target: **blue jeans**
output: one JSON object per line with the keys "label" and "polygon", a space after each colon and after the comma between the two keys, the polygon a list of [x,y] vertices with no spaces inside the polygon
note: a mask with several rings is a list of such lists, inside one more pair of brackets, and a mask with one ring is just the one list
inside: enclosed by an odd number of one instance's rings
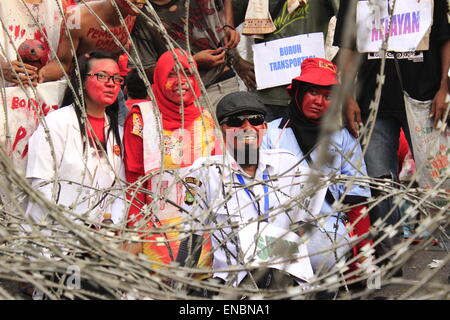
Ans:
{"label": "blue jeans", "polygon": [[125,103],[125,97],[122,90],[119,92],[118,99],[119,108],[118,113],[118,122],[120,126],[124,126],[124,123],[127,115],[129,111]]}
{"label": "blue jeans", "polygon": [[[412,147],[405,110],[403,106],[401,109],[388,115],[379,115],[375,121],[374,128],[364,159],[366,164],[368,175],[373,178],[388,177],[392,177],[394,181],[398,181],[398,156],[397,154],[399,142],[400,128],[402,127],[405,133],[405,136],[410,146]],[[385,222],[389,225],[393,225],[399,221],[400,217],[400,211],[398,206],[394,205],[391,197],[378,204],[377,208],[371,212],[370,216],[372,225],[377,220],[387,217]],[[375,197],[380,194],[378,190],[372,189],[372,196]],[[387,215],[393,208],[393,212],[387,216]]]}

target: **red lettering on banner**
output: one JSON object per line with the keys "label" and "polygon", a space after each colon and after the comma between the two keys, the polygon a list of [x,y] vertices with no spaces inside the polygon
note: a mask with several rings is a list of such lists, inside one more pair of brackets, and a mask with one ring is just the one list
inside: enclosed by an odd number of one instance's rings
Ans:
{"label": "red lettering on banner", "polygon": [[55,110],[58,109],[58,105],[48,105],[44,102],[42,102],[42,104],[38,101],[32,98],[28,100],[26,99],[21,99],[18,97],[13,97],[12,100],[11,105],[11,109],[26,108],[29,110],[31,110],[40,115],[46,116],[51,110]]}
{"label": "red lettering on banner", "polygon": [[28,152],[28,143],[27,143],[21,155],[21,159],[24,159],[26,156]]}
{"label": "red lettering on banner", "polygon": [[18,97],[14,97],[13,96],[12,101],[11,109],[16,109],[20,106],[18,106],[19,99]]}
{"label": "red lettering on banner", "polygon": [[42,111],[44,116],[47,115],[50,110],[50,106],[49,106],[45,104],[42,106]]}
{"label": "red lettering on banner", "polygon": [[14,142],[12,146],[12,151],[14,151],[15,150],[18,143],[18,142],[26,137],[27,133],[26,129],[23,127],[21,125],[16,133],[16,134]]}
{"label": "red lettering on banner", "polygon": [[58,105],[54,105],[50,108],[54,109],[52,110],[56,110],[60,107]]}

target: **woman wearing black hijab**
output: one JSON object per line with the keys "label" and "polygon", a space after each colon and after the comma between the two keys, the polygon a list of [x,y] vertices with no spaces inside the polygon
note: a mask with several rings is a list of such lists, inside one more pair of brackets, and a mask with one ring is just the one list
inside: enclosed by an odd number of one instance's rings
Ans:
{"label": "woman wearing black hijab", "polygon": [[[361,216],[361,210],[366,206],[360,205],[371,195],[368,185],[352,182],[352,177],[365,177],[367,174],[361,148],[358,142],[346,129],[342,129],[333,133],[330,137],[331,144],[327,146],[332,159],[329,163],[322,165],[321,170],[326,176],[339,175],[348,175],[347,184],[330,184],[319,216],[314,219],[316,227],[307,244],[312,266],[316,274],[329,271],[338,261],[346,258],[346,254],[351,248],[349,242],[351,234],[346,230],[345,225],[349,220],[351,223]],[[303,61],[300,76],[293,79],[288,89],[292,99],[287,116],[270,122],[268,132],[265,137],[262,147],[268,149],[281,148],[289,150],[296,155],[304,166],[308,166],[317,161],[319,153],[318,146],[325,147],[325,143],[319,143],[320,123],[331,104],[331,93],[333,86],[338,85],[337,68],[334,64],[327,60],[319,58],[310,58]],[[361,236],[368,232],[370,225],[369,218],[367,214],[352,228],[352,233]],[[345,213],[335,211],[332,207],[333,202],[342,199],[343,203],[354,207],[349,212]],[[369,241],[363,240],[357,244],[354,250],[359,249]]]}

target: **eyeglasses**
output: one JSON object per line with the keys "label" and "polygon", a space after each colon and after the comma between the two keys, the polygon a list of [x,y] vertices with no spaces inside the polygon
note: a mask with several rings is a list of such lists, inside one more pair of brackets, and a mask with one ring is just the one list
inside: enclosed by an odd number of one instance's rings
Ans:
{"label": "eyeglasses", "polygon": [[260,114],[255,114],[257,115],[242,115],[225,117],[221,122],[220,125],[226,124],[227,126],[232,127],[240,127],[244,124],[245,120],[249,120],[247,121],[253,126],[255,126],[262,125],[265,121],[264,115]]}
{"label": "eyeglasses", "polygon": [[95,74],[88,73],[85,75],[90,76],[96,76],[98,81],[106,83],[108,83],[111,78],[113,82],[115,84],[117,84],[122,85],[125,81],[123,77],[119,75],[110,75],[106,73],[102,72],[98,72],[100,73],[93,73]]}

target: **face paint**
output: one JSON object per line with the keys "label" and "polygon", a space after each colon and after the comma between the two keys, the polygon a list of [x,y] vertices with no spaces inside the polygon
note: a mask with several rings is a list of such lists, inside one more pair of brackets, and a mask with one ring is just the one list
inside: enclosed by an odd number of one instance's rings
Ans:
{"label": "face paint", "polygon": [[173,86],[175,81],[173,81],[175,80],[171,78],[166,82],[165,86],[165,90],[170,90],[172,86]]}
{"label": "face paint", "polygon": [[[85,99],[88,106],[96,106],[104,109],[106,106],[110,105],[116,101],[118,94],[121,88],[119,84],[115,84],[110,78],[107,83],[99,81],[96,76],[87,76],[84,85],[86,93]],[[115,61],[110,59],[94,59],[90,61],[91,67],[88,73],[93,74],[100,72],[106,73],[110,75],[115,75],[119,74],[119,67]]]}
{"label": "face paint", "polygon": [[[193,89],[195,81],[194,77],[188,69],[185,69],[185,72],[188,77],[186,78],[182,72],[179,73],[179,79],[177,73],[178,72],[173,71],[169,74],[163,89],[163,93],[167,99],[177,104],[181,104],[182,99],[184,103],[186,103],[194,98],[194,93],[189,87],[189,82]],[[180,94],[180,86],[181,88],[181,97]]]}
{"label": "face paint", "polygon": [[305,116],[307,118],[311,120],[318,121],[325,113],[331,104],[331,89],[322,88],[318,87],[312,87],[306,91],[303,97],[301,105],[301,110]]}

